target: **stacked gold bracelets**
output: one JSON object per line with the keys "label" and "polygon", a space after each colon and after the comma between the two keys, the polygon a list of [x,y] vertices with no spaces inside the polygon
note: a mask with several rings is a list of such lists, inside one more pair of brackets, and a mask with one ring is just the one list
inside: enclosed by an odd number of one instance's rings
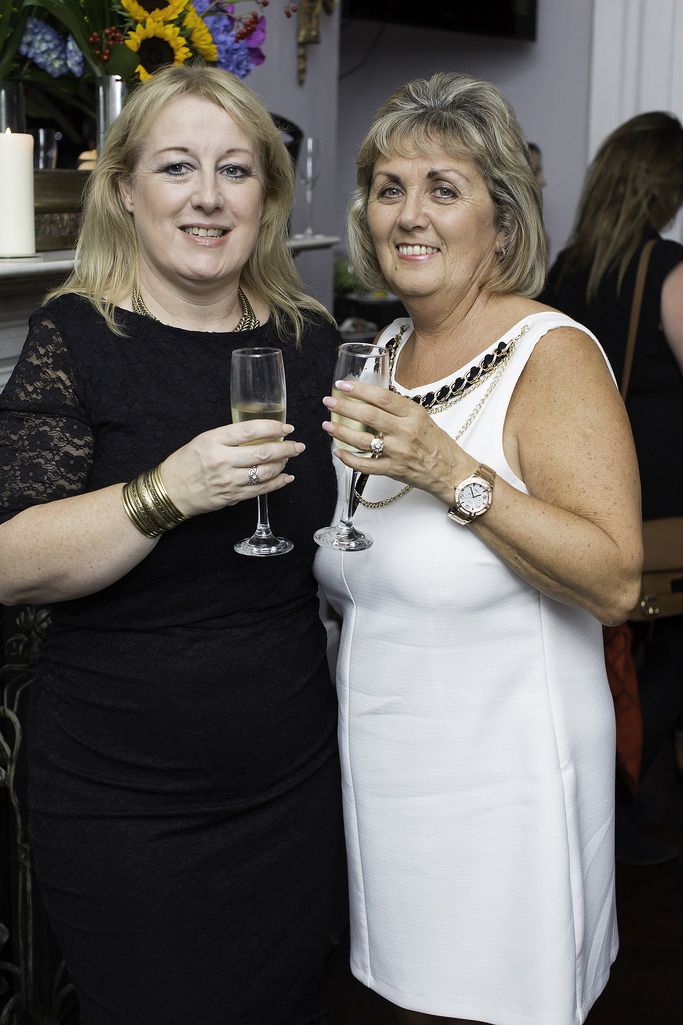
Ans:
{"label": "stacked gold bracelets", "polygon": [[182,523],[187,517],[179,511],[167,494],[157,466],[145,472],[124,486],[122,495],[125,511],[136,528],[147,537],[154,538]]}

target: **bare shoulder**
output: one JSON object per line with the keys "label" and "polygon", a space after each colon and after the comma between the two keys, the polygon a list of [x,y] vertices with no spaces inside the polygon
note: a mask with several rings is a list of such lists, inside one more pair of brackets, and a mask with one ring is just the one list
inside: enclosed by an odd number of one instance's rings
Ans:
{"label": "bare shoulder", "polygon": [[530,356],[520,381],[530,386],[541,383],[545,385],[555,382],[562,388],[566,387],[568,379],[574,381],[577,388],[584,389],[594,382],[601,387],[608,383],[614,384],[609,365],[601,348],[592,335],[578,326],[560,325],[549,330],[540,338]]}
{"label": "bare shoulder", "polygon": [[559,326],[548,331],[537,343],[516,385],[509,408],[507,426],[519,436],[552,425],[566,428],[572,423],[597,424],[606,420],[622,420],[624,415],[621,397],[604,354],[593,338],[579,327]]}

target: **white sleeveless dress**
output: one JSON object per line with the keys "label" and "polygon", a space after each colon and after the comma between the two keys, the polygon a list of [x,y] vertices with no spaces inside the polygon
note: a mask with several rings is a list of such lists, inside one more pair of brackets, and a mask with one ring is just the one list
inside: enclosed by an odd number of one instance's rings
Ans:
{"label": "white sleeveless dress", "polygon": [[[547,598],[517,576],[468,528],[449,521],[443,503],[417,489],[383,509],[356,511],[357,524],[374,536],[375,546],[361,554],[319,550],[315,572],[333,607],[344,616],[337,668],[346,837],[349,867],[353,975],[399,1006],[440,1016],[459,1017],[500,1025],[580,1025],[604,986],[617,951],[613,863],[614,713],[605,672],[601,626],[590,614]],[[520,491],[528,490],[507,464],[503,450],[503,425],[513,389],[537,341],[554,327],[572,326],[591,334],[562,313],[540,313],[527,317],[503,336],[503,342],[520,335],[499,382],[459,444]],[[454,437],[487,388],[484,381],[434,420]],[[363,495],[373,501],[391,495],[402,486],[391,479],[372,476]],[[406,320],[393,323],[381,336],[385,343]]]}

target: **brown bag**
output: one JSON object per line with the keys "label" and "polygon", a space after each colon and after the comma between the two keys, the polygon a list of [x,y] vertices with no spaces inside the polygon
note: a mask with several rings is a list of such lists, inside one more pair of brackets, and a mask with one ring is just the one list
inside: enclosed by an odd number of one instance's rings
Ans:
{"label": "brown bag", "polygon": [[[627,618],[632,621],[650,621],[656,618],[683,614],[683,516],[644,521],[643,526],[644,563],[639,601]],[[642,249],[636,276],[622,378],[620,389],[622,398],[626,400],[630,379],[647,268],[651,252],[656,240],[652,239],[647,242]]]}
{"label": "brown bag", "polygon": [[603,638],[607,676],[614,703],[616,726],[616,759],[624,781],[631,792],[635,794],[639,787],[643,745],[643,722],[639,694],[638,680],[632,650],[632,628],[625,623],[614,627],[603,626]]}
{"label": "brown bag", "polygon": [[658,618],[683,614],[683,517],[670,517],[643,522],[644,563],[639,602],[627,617],[634,621],[648,621]]}

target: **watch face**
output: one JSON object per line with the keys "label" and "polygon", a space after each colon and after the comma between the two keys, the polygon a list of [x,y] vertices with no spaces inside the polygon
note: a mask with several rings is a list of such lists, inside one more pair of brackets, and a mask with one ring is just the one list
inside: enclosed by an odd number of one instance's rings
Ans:
{"label": "watch face", "polygon": [[475,479],[464,483],[458,491],[458,499],[457,504],[459,509],[466,513],[473,514],[478,514],[486,510],[490,503],[491,490],[489,485],[482,481]]}

